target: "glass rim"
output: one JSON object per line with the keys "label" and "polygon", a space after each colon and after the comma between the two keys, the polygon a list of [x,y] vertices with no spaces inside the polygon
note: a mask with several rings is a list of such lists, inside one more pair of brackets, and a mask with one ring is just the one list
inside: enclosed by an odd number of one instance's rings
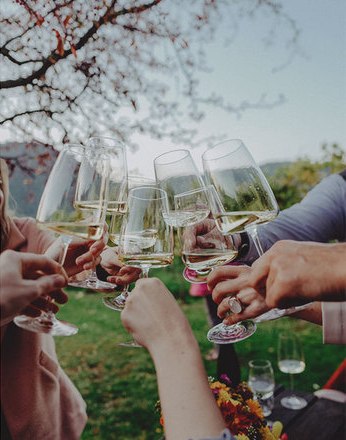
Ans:
{"label": "glass rim", "polygon": [[108,149],[115,148],[123,150],[125,150],[125,144],[121,141],[111,137],[107,136],[91,136],[87,141],[85,145],[85,148],[93,147],[92,146],[88,144],[93,140],[97,139],[102,140],[109,140],[115,143],[114,144],[114,145],[109,146],[107,145],[103,145],[95,148],[103,148]]}
{"label": "glass rim", "polygon": [[261,368],[268,367],[272,367],[272,364],[270,360],[266,359],[253,359],[249,361],[248,364],[251,367],[257,367]]}
{"label": "glass rim", "polygon": [[[236,153],[239,149],[244,148],[247,150],[247,148],[244,143],[241,139],[229,139],[218,143],[214,145],[210,148],[205,151],[202,155],[202,161],[210,161],[222,159],[224,157],[228,156],[228,155]],[[208,153],[217,148],[225,144],[229,143],[230,142],[236,142],[238,143],[237,147],[230,151],[226,153],[216,157],[209,158],[207,157]]]}
{"label": "glass rim", "polygon": [[[139,186],[137,187],[131,188],[128,193],[128,200],[130,196],[131,197],[135,199],[142,200],[168,200],[167,193],[166,191],[158,187],[152,186]],[[134,195],[132,194],[135,192],[141,190],[147,190],[145,189],[152,191],[154,191],[153,190],[159,194],[163,194],[161,196],[155,197],[142,197]]]}
{"label": "glass rim", "polygon": [[[191,154],[189,150],[187,149],[174,149],[176,150],[171,150],[163,153],[159,155],[154,158],[154,164],[166,165],[171,164],[177,162],[183,158],[189,156],[191,157]],[[174,153],[177,153],[184,152],[184,155],[177,159],[173,160],[166,161],[164,162],[160,162],[160,158],[161,160],[163,156],[167,156]]]}

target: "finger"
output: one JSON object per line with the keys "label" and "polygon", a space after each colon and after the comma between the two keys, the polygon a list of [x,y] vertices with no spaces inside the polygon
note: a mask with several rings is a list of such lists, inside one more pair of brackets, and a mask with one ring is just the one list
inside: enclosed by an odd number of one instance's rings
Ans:
{"label": "finger", "polygon": [[63,290],[59,289],[57,290],[55,290],[49,293],[49,296],[58,303],[60,304],[64,304],[68,302],[68,296]]}
{"label": "finger", "polygon": [[235,278],[244,273],[247,273],[250,269],[247,265],[242,266],[238,265],[234,266],[229,265],[216,268],[209,274],[207,281],[208,290],[212,291],[219,282]]}
{"label": "finger", "polygon": [[31,273],[35,272],[40,271],[46,274],[52,274],[57,273],[64,274],[64,271],[59,263],[44,255],[28,254],[23,253],[21,256],[23,277],[28,278]]}
{"label": "finger", "polygon": [[59,309],[60,308],[46,297],[44,297],[43,296],[36,299],[36,300],[31,303],[31,306],[46,312],[50,311],[54,313],[57,313]]}
{"label": "finger", "polygon": [[264,255],[254,262],[251,268],[251,271],[249,275],[249,285],[257,290],[264,287],[266,283],[266,280],[269,274],[270,270],[271,260],[268,255],[264,254]]}
{"label": "finger", "polygon": [[247,279],[243,277],[232,279],[226,281],[222,281],[216,284],[212,292],[212,297],[214,302],[218,304],[227,296],[231,294],[236,294],[247,286]]}
{"label": "finger", "polygon": [[33,306],[30,305],[21,311],[21,314],[34,318],[39,317],[41,314],[41,310]]}
{"label": "finger", "polygon": [[41,277],[31,283],[35,283],[35,284],[38,295],[39,296],[43,294],[47,294],[50,292],[54,291],[63,287],[67,284],[67,282],[66,278],[59,274],[56,274],[52,275],[46,275]]}

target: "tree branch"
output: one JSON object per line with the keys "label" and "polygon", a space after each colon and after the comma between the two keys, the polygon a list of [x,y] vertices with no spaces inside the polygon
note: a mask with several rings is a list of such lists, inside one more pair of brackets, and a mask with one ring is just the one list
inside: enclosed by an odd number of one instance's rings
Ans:
{"label": "tree branch", "polygon": [[[163,0],[153,0],[149,3],[141,6],[137,6],[123,9],[115,12],[114,7],[118,0],[113,0],[111,4],[102,17],[90,27],[88,31],[83,35],[75,45],[75,50],[82,48],[97,32],[100,27],[118,16],[138,13],[142,13],[146,10],[150,9],[161,2]],[[28,76],[24,78],[18,78],[14,80],[0,81],[0,89],[5,89],[18,87],[27,85],[32,83],[33,80],[44,76],[48,69],[57,62],[68,57],[68,56],[72,54],[72,50],[68,49],[61,55],[54,51],[46,58],[42,62],[42,66],[37,70],[33,72]]]}

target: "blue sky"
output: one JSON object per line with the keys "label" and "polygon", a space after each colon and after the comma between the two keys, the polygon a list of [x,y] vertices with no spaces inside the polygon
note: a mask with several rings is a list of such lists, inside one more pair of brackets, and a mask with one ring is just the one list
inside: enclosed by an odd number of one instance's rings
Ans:
{"label": "blue sky", "polygon": [[[301,31],[298,49],[293,54],[287,45],[288,27],[280,24],[274,35],[271,46],[262,42],[268,37],[271,26],[276,23],[274,19],[261,14],[254,20],[245,19],[239,22],[236,34],[230,33],[226,26],[220,27],[216,41],[206,47],[209,65],[213,68],[212,72],[200,78],[206,90],[212,89],[221,94],[235,106],[245,100],[256,102],[263,93],[268,101],[274,101],[280,96],[284,96],[284,103],[274,108],[248,110],[240,119],[235,115],[209,109],[206,119],[199,124],[200,137],[212,134],[224,134],[226,138],[242,138],[259,163],[292,160],[304,156],[317,161],[321,156],[321,144],[336,142],[346,149],[346,2],[342,0],[288,0],[283,2],[285,11],[293,18]],[[163,148],[162,143],[147,139],[142,141],[143,147],[134,154],[128,154],[130,169],[136,169],[147,175],[152,175],[151,160],[163,151],[178,147],[167,144],[167,148]],[[200,167],[200,156],[206,146],[192,150],[192,154]],[[233,36],[232,43],[224,48],[224,39]]]}

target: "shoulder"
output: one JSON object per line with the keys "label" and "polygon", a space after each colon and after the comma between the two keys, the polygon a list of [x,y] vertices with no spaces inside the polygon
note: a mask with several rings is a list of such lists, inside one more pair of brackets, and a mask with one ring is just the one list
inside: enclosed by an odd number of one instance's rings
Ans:
{"label": "shoulder", "polygon": [[16,226],[27,241],[27,247],[26,251],[29,252],[41,253],[45,252],[55,239],[54,235],[48,231],[40,229],[37,225],[35,219],[28,217],[22,218],[14,218],[13,220]]}

